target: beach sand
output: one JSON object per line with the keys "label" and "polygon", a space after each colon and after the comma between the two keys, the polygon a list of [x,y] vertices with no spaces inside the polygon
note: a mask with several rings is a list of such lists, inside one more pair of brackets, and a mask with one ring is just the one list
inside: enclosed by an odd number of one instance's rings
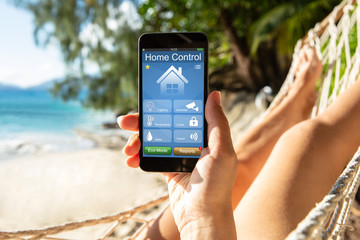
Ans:
{"label": "beach sand", "polygon": [[[69,222],[78,221],[112,215],[132,208],[164,195],[168,191],[162,174],[144,172],[139,169],[133,169],[126,166],[124,162],[125,157],[120,150],[112,150],[104,148],[93,149],[71,152],[43,154],[23,157],[6,161],[0,162],[0,231],[13,231],[44,228],[64,224]],[[95,234],[91,231],[86,233],[78,233],[67,237],[74,239],[88,239],[84,234]]]}
{"label": "beach sand", "polygon": [[[167,188],[162,174],[156,173],[147,173],[140,170],[127,167],[124,162],[125,157],[121,150],[113,150],[103,147],[93,149],[59,153],[39,153],[5,161],[0,161],[0,231],[12,231],[45,228],[62,224],[113,215],[130,209],[166,194]],[[237,94],[224,94],[224,99],[229,99],[224,106],[232,130],[234,143],[241,137],[243,132],[253,124],[254,120],[258,118],[261,113],[254,105],[255,95]],[[85,133],[77,133],[83,137],[93,140],[99,146],[115,147],[119,149],[124,145],[130,133],[122,132],[120,138],[113,132],[109,135],[104,135]],[[60,234],[55,236],[70,239],[96,239],[104,233],[104,229],[108,229],[112,224],[107,224],[93,228],[84,228],[80,230]],[[116,238],[123,239],[132,234],[138,224],[129,222],[120,226],[116,232]],[[157,215],[166,204],[147,212],[147,218]]]}

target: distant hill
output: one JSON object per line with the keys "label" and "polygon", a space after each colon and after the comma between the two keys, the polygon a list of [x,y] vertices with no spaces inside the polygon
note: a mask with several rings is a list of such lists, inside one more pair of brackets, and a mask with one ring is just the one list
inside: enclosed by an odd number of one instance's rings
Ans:
{"label": "distant hill", "polygon": [[0,90],[13,91],[29,91],[27,90],[34,91],[46,91],[51,89],[56,82],[59,82],[63,80],[64,79],[58,78],[57,78],[38,85],[26,88],[22,88],[17,86],[8,84],[0,83]]}
{"label": "distant hill", "polygon": [[20,90],[23,89],[14,85],[12,85],[0,83],[0,90]]}
{"label": "distant hill", "polygon": [[56,82],[59,82],[63,80],[64,79],[57,78],[59,79],[54,79],[38,85],[31,87],[25,89],[27,90],[50,90]]}
{"label": "distant hill", "polygon": [[[63,79],[61,78],[57,78],[38,85],[26,88],[16,87],[18,86],[0,83],[0,91],[10,91],[23,92],[21,91],[27,92],[25,91],[34,92],[34,91],[37,92],[49,91],[53,87],[55,83],[63,81]],[[77,100],[82,101],[83,101],[87,98],[88,92],[88,90],[84,89],[82,89],[79,93]]]}

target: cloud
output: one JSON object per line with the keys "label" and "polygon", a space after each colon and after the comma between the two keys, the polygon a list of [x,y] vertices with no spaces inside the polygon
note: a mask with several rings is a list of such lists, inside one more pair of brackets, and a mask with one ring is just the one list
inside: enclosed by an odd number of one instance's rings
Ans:
{"label": "cloud", "polygon": [[44,62],[34,67],[29,66],[20,68],[9,65],[9,66],[4,65],[0,66],[0,82],[2,83],[14,85],[24,88],[37,85],[56,78],[63,77],[65,72],[64,65],[59,62]]}
{"label": "cloud", "polygon": [[[58,48],[54,46],[49,46],[45,49],[40,49],[34,46],[32,36],[30,33],[31,23],[24,12],[16,10],[15,13],[7,17],[8,22],[12,22],[16,27],[9,28],[2,34],[8,38],[2,38],[0,61],[0,83],[16,85],[24,88],[40,84],[53,79],[65,76],[65,67]],[[126,21],[133,29],[139,29],[142,24],[141,19],[137,12],[136,8],[132,2],[128,1],[124,1],[120,6],[109,8],[110,15],[106,22],[109,29],[113,31],[118,31],[119,27]],[[109,38],[105,38],[103,30],[99,26],[92,24],[88,24],[80,34],[80,39],[89,46],[94,46],[100,41],[107,50],[112,50],[114,45],[114,39]],[[99,71],[97,64],[87,59],[85,66],[87,72],[95,74]],[[20,29],[19,31],[11,32],[14,29]],[[89,49],[83,49],[84,53]],[[5,12],[2,8],[0,12]],[[15,32],[20,35],[14,35]],[[27,29],[30,31],[23,31]],[[20,44],[16,41],[19,40]]]}
{"label": "cloud", "polygon": [[63,77],[65,73],[65,67],[62,61],[62,57],[58,47],[54,45],[50,45],[45,48],[39,48],[35,46],[32,33],[33,26],[32,23],[32,17],[30,13],[16,8],[13,6],[2,3],[0,3],[0,14],[3,18],[3,21],[0,21],[0,29],[2,30],[2,34],[0,48],[0,82],[25,87],[36,85],[59,77]]}

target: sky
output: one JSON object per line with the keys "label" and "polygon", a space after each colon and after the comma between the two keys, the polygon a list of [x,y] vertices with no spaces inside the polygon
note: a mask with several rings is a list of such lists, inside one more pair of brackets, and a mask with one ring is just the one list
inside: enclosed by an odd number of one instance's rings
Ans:
{"label": "sky", "polygon": [[63,77],[65,73],[65,66],[63,63],[60,50],[54,46],[50,46],[43,48],[36,46],[33,35],[34,28],[32,15],[28,12],[24,10],[16,8],[12,5],[8,4],[7,1],[0,0],[0,29],[1,33],[0,42],[0,84],[2,83],[14,85],[24,88],[37,85],[56,78]]}

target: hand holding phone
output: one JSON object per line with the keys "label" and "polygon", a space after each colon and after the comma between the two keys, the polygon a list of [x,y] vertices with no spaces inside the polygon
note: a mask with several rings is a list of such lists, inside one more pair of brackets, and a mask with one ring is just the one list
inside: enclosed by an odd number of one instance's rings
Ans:
{"label": "hand holding phone", "polygon": [[202,33],[152,33],[142,35],[139,40],[139,134],[141,142],[140,157],[140,168],[146,171],[167,172],[191,172],[200,156],[202,149],[207,146],[207,127],[204,115],[204,110],[208,89],[207,75],[208,71],[208,44],[207,37]]}
{"label": "hand holding phone", "polygon": [[[208,134],[209,142],[209,147],[203,150],[201,157],[196,166],[196,170],[191,174],[173,173],[164,173],[168,180],[171,207],[174,219],[179,229],[185,230],[180,233],[185,236],[186,234],[196,234],[191,231],[186,231],[187,228],[181,228],[187,224],[187,219],[196,219],[201,220],[199,224],[193,221],[198,229],[203,223],[208,228],[215,220],[216,226],[216,233],[220,236],[230,240],[234,236],[235,230],[232,213],[231,195],[234,181],[237,171],[237,159],[233,148],[229,126],[220,104],[220,94],[217,92],[212,92],[209,96],[206,106],[205,114],[209,130]],[[139,156],[140,144],[140,140],[137,134],[134,134],[124,148],[124,153],[128,156],[127,161],[128,166],[134,167],[138,167],[140,162]],[[139,127],[137,123],[139,117],[138,113],[121,117],[118,122],[121,128],[128,130],[137,131]],[[207,239],[207,236],[196,236],[191,235],[190,239]]]}

